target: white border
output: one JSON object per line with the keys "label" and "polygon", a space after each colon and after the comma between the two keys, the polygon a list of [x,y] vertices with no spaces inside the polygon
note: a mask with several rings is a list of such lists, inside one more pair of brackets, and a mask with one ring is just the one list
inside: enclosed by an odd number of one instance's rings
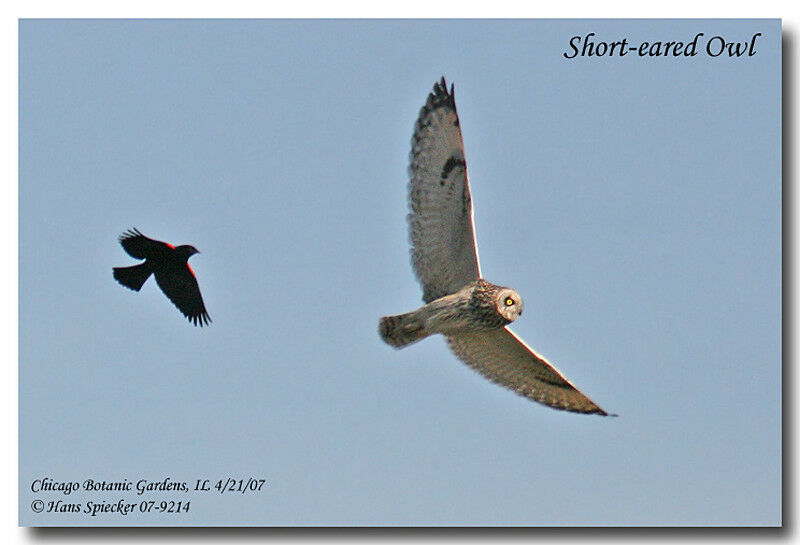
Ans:
{"label": "white border", "polygon": [[[390,5],[373,1],[342,0],[326,3],[315,1],[274,4],[242,0],[215,2],[144,0],[129,3],[85,0],[67,2],[45,1],[9,2],[1,8],[2,73],[6,75],[2,92],[3,152],[5,175],[0,186],[0,246],[3,260],[0,275],[0,342],[2,374],[0,400],[0,424],[3,437],[8,438],[0,452],[0,518],[0,537],[3,543],[26,543],[39,540],[80,542],[116,540],[110,532],[50,535],[17,527],[17,403],[18,291],[17,96],[18,18],[143,17],[206,18],[341,17],[401,17],[450,18],[454,17],[605,18],[783,18],[784,35],[792,35],[794,48],[790,75],[796,72],[800,9],[797,2],[779,1],[699,3],[695,0],[677,0],[669,2],[595,1],[574,0],[569,2],[531,3],[504,0],[489,2],[442,0],[407,0]],[[519,541],[559,542],[583,540],[595,535],[602,541],[641,540],[650,535],[662,541],[698,541],[705,536],[725,540],[741,536],[746,541],[778,536],[773,533],[710,535],[654,532],[650,534],[569,533],[515,532],[511,534],[461,531],[458,535],[438,532],[424,534],[401,532],[378,532],[373,530],[365,533],[267,533],[187,534],[119,532],[126,542],[158,543],[177,538],[186,541],[223,542],[232,539],[252,541],[288,542],[334,540],[383,541],[416,543],[436,540],[482,542],[488,543],[500,539]],[[790,148],[784,149],[784,153],[799,157],[797,139],[792,139]],[[797,339],[800,326],[792,319],[792,329],[784,333]],[[795,188],[791,208],[798,212],[800,195]],[[797,524],[797,508],[783,517]],[[796,492],[799,484],[796,470],[794,482],[784,484]],[[798,374],[795,370],[790,390],[797,392]],[[792,120],[784,121],[796,128],[796,108]],[[798,241],[796,228],[790,240]],[[791,307],[797,307],[796,296]]]}

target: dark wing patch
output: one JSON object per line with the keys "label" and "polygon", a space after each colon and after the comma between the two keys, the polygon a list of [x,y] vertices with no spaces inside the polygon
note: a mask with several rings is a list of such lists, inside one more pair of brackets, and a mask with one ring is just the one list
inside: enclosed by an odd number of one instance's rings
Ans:
{"label": "dark wing patch", "polygon": [[544,358],[537,354],[512,332],[507,328],[484,331],[448,336],[447,340],[450,347],[459,358],[487,378],[528,398],[556,409],[588,414],[610,415],[575,387],[553,366]]}
{"label": "dark wing patch", "polygon": [[441,176],[441,185],[445,185],[444,184],[452,170],[456,167],[466,168],[466,164],[464,160],[459,158],[455,156],[451,156],[444,165]]}
{"label": "dark wing patch", "polygon": [[157,282],[162,291],[189,320],[192,324],[201,326],[209,324],[211,320],[206,310],[196,278],[187,263],[185,267],[156,272],[155,277]]}
{"label": "dark wing patch", "polygon": [[165,250],[173,247],[169,244],[146,237],[137,228],[131,228],[119,237],[119,242],[127,253],[131,256],[138,259],[146,259],[156,255],[163,254]]}

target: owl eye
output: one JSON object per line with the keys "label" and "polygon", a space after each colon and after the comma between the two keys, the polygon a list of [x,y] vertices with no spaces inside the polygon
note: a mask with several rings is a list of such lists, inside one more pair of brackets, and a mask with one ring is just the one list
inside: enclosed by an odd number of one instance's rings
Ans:
{"label": "owl eye", "polygon": [[506,306],[511,306],[514,304],[514,300],[510,297],[507,297],[504,302]]}

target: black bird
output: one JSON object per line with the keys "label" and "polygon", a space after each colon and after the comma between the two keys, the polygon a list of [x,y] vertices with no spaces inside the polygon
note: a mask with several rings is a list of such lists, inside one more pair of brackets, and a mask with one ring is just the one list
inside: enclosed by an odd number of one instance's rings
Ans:
{"label": "black bird", "polygon": [[205,308],[195,275],[188,263],[188,258],[199,252],[196,248],[190,245],[175,246],[171,244],[151,239],[145,236],[134,227],[119,237],[119,242],[129,255],[138,259],[145,259],[144,263],[134,266],[113,268],[113,276],[122,285],[138,292],[150,275],[154,273],[157,284],[165,294],[186,317],[195,325],[206,325],[212,322]]}

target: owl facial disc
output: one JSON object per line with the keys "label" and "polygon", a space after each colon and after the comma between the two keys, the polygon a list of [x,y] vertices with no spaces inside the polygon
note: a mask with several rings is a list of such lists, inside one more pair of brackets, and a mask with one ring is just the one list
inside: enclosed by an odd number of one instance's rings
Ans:
{"label": "owl facial disc", "polygon": [[499,314],[505,319],[511,322],[521,315],[523,311],[523,304],[522,299],[516,291],[508,288],[504,288],[499,291],[495,302],[496,308]]}

